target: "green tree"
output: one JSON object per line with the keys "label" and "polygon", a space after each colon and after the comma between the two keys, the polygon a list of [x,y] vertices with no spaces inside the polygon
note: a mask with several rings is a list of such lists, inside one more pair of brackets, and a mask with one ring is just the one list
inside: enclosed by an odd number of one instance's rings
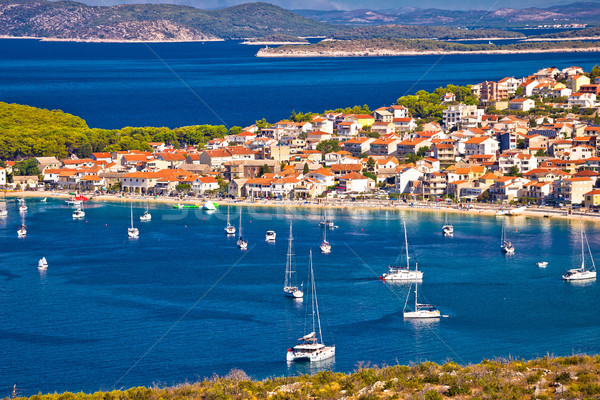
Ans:
{"label": "green tree", "polygon": [[406,154],[406,161],[409,163],[414,163],[421,159],[423,157],[419,157],[417,154],[413,153],[410,153]]}
{"label": "green tree", "polygon": [[421,158],[425,157],[425,156],[429,151],[430,150],[428,146],[424,146],[420,148],[419,148],[417,152],[417,155]]}
{"label": "green tree", "polygon": [[267,173],[269,173],[271,172],[270,168],[267,164],[263,164],[265,165],[260,166],[258,171],[257,176],[260,177]]}
{"label": "green tree", "polygon": [[262,118],[262,119],[255,121],[255,125],[260,129],[263,129],[268,128],[272,125],[268,123],[265,118]]}
{"label": "green tree", "polygon": [[515,95],[521,97],[519,96],[523,96],[524,92],[524,91],[523,87],[519,86],[516,90],[515,93]]}
{"label": "green tree", "polygon": [[596,64],[591,70],[590,74],[589,75],[590,80],[593,81],[596,77],[600,76],[600,66]]}
{"label": "green tree", "polygon": [[191,189],[191,185],[189,184],[179,184],[174,188],[179,192],[189,192]]}
{"label": "green tree", "polygon": [[543,149],[539,149],[535,154],[536,157],[542,157],[547,155],[545,150]]}
{"label": "green tree", "polygon": [[371,157],[369,157],[367,161],[367,167],[368,171],[373,171],[375,167],[376,164],[374,159]]}
{"label": "green tree", "polygon": [[513,165],[509,170],[508,174],[506,175],[511,176],[517,177],[515,176],[521,176],[520,171],[518,167],[519,166]]}
{"label": "green tree", "polygon": [[76,152],[78,157],[83,159],[84,158],[89,158],[92,156],[93,150],[91,143],[87,142],[86,142],[78,148]]}
{"label": "green tree", "polygon": [[537,122],[535,118],[530,118],[529,121],[530,127],[533,128],[537,127],[538,126]]}
{"label": "green tree", "polygon": [[309,173],[310,171],[308,163],[305,163],[303,169],[303,174],[305,175]]}
{"label": "green tree", "polygon": [[228,135],[236,135],[242,132],[243,128],[239,126],[232,126],[228,131]]}
{"label": "green tree", "polygon": [[336,140],[330,139],[332,140],[326,140],[322,141],[317,145],[316,149],[322,153],[324,154],[332,152],[336,152],[340,150],[340,146],[338,141]]}
{"label": "green tree", "polygon": [[13,166],[13,171],[16,176],[37,176],[41,174],[36,161],[33,157],[29,159],[15,163],[14,168]]}

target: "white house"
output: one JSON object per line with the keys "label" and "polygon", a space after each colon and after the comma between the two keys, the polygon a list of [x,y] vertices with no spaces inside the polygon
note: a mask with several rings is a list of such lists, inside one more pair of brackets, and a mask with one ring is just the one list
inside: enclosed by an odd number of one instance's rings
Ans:
{"label": "white house", "polygon": [[346,121],[338,123],[337,132],[338,136],[352,137],[357,135],[360,130],[360,126],[357,122],[353,121]]}
{"label": "white house", "polygon": [[421,179],[424,174],[413,168],[405,168],[396,175],[395,180],[395,191],[398,193],[409,193],[410,183],[413,181],[417,181]]}
{"label": "white house", "polygon": [[524,111],[528,111],[534,108],[535,108],[535,101],[531,99],[527,98],[521,98],[517,99],[513,99],[509,101],[509,109],[511,110]]}
{"label": "white house", "polygon": [[343,192],[360,193],[364,193],[369,191],[374,185],[374,181],[368,178],[357,172],[354,172],[346,174],[339,179],[339,189]]}
{"label": "white house", "polygon": [[568,98],[568,106],[571,108],[576,106],[582,108],[591,108],[595,106],[596,100],[596,95],[592,93],[582,93],[576,92],[578,93],[572,93]]}
{"label": "white house", "polygon": [[469,139],[465,142],[465,156],[480,154],[493,155],[498,151],[499,147],[499,142],[496,140],[486,136],[480,136],[478,137],[473,137]]}

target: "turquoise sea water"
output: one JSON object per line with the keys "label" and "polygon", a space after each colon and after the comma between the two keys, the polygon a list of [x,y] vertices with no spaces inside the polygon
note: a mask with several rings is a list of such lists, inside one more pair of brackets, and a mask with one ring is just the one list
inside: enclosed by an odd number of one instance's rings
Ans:
{"label": "turquoise sea water", "polygon": [[179,126],[205,123],[246,126],[263,117],[272,122],[289,117],[291,110],[321,112],[325,110],[365,103],[374,108],[394,103],[401,95],[412,94],[421,89],[431,90],[450,83],[464,85],[511,76],[520,77],[531,74],[543,67],[554,66],[561,68],[577,65],[589,71],[599,60],[599,53],[560,53],[497,55],[469,55],[345,58],[258,58],[254,56],[260,47],[241,45],[236,42],[139,44],[127,43],[76,43],[0,39],[0,101],[13,102],[51,109],[59,109],[83,117],[91,127],[118,128],[125,126]]}
{"label": "turquoise sea water", "polygon": [[[351,371],[361,361],[379,365],[425,361],[470,363],[497,357],[525,357],[600,352],[600,316],[596,311],[600,292],[597,282],[579,285],[562,282],[560,273],[580,263],[579,222],[517,217],[506,219],[506,231],[517,248],[514,257],[501,254],[499,247],[502,219],[468,214],[449,214],[456,231],[451,239],[440,235],[445,215],[402,211],[337,210],[329,213],[339,227],[327,236],[334,248],[328,256],[317,252],[321,238],[318,210],[272,208],[244,209],[244,234],[249,240],[249,251],[241,252],[224,234],[226,208],[210,213],[199,210],[176,210],[164,205],[151,207],[152,222],[137,225],[141,231],[139,240],[127,240],[128,204],[88,204],[84,221],[72,221],[70,208],[56,199],[45,204],[30,199],[26,220],[29,232],[25,239],[17,239],[16,231],[20,223],[16,203],[8,201],[9,217],[0,223],[0,358],[0,396],[9,396],[15,383],[23,396],[41,392],[93,390],[190,381],[240,368],[255,378],[314,371],[305,365],[288,367],[284,353],[304,331],[304,304],[282,296],[289,221],[293,221],[298,275],[306,283],[308,252],[313,249],[325,341],[337,345],[335,361],[325,366],[340,371]],[[402,252],[402,221],[406,221],[411,254],[425,274],[418,293],[450,317],[428,322],[407,322],[401,317],[409,286],[385,283],[377,279]],[[592,251],[598,256],[597,225],[586,225]],[[264,233],[273,228],[278,234],[275,245],[264,242]],[[37,271],[37,260],[45,255],[50,266],[45,274]],[[536,261],[550,261],[547,269],[536,268]],[[231,207],[232,219],[236,224],[239,208]],[[141,205],[133,209],[136,219],[144,211]]]}

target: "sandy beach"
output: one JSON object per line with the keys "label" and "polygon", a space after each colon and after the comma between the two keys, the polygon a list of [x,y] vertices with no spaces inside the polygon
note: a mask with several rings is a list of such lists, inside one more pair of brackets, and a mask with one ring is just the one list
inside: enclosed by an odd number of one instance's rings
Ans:
{"label": "sandy beach", "polygon": [[[500,209],[508,210],[507,206],[474,203],[471,205],[454,203],[447,205],[442,202],[435,203],[418,201],[406,203],[402,201],[382,200],[371,200],[357,201],[316,199],[308,201],[277,200],[219,199],[210,199],[220,206],[263,207],[312,210],[319,209],[357,210],[406,211],[413,211],[431,213],[453,213],[486,216],[495,216]],[[600,213],[590,213],[585,209],[571,211],[566,208],[540,207],[532,206],[513,216],[496,216],[500,218],[548,218],[574,220],[582,219],[586,221],[600,222]],[[163,196],[153,197],[118,195],[100,195],[96,196],[84,194],[90,202],[125,203],[131,202],[173,205],[177,204],[202,206],[207,199],[167,197]],[[31,191],[24,194],[25,198],[38,199],[45,198],[66,200],[71,195],[67,192],[37,192]],[[22,192],[6,192],[6,199],[21,197]],[[512,209],[518,208],[513,205]]]}

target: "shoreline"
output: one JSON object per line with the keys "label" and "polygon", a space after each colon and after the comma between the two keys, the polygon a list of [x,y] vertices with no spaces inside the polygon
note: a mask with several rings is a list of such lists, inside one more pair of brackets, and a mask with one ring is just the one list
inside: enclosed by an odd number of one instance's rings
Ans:
{"label": "shoreline", "polygon": [[492,55],[496,54],[500,55],[505,54],[526,54],[549,53],[571,53],[594,52],[600,52],[600,47],[591,47],[587,48],[572,48],[540,49],[516,50],[485,50],[463,51],[413,51],[382,49],[376,50],[370,49],[350,51],[310,51],[300,52],[296,51],[283,53],[267,52],[262,49],[257,52],[256,57],[273,58],[288,58],[321,57],[370,57],[393,56],[412,56],[435,55],[478,55],[487,54]]}
{"label": "shoreline", "polygon": [[537,42],[558,41],[568,41],[589,40],[600,40],[600,36],[592,36],[588,37],[574,37],[552,38],[528,38],[521,41],[525,42]]}
{"label": "shoreline", "polygon": [[[542,218],[566,220],[573,220],[582,219],[588,222],[600,223],[600,213],[574,212],[570,214],[564,209],[548,208],[529,208],[514,216],[497,216],[496,212],[503,207],[474,203],[471,208],[461,208],[456,204],[447,205],[443,203],[413,202],[413,206],[407,203],[389,200],[382,201],[360,202],[327,201],[323,202],[299,202],[288,200],[258,200],[254,201],[244,200],[209,200],[221,206],[297,209],[318,210],[324,209],[378,211],[412,211],[430,213],[449,213],[504,218],[517,218],[525,216],[527,218]],[[124,203],[128,202],[172,205],[180,203],[199,205],[192,210],[202,210],[202,205],[207,199],[184,199],[161,197],[154,197],[106,195],[88,196],[81,194],[88,197],[88,202],[111,203]],[[67,192],[25,192],[25,198],[43,198],[66,199],[71,195]],[[5,199],[13,199],[21,196],[22,192],[6,192]]]}
{"label": "shoreline", "polygon": [[245,45],[259,45],[263,46],[270,45],[305,45],[310,44],[310,42],[304,41],[305,42],[299,41],[295,42],[273,41],[245,41],[240,43],[240,44]]}
{"label": "shoreline", "polygon": [[225,41],[226,39],[215,38],[203,39],[177,40],[138,40],[116,39],[95,39],[61,38],[35,37],[23,36],[14,36],[0,35],[0,39],[8,39],[31,40],[37,40],[43,42],[63,42],[86,43],[184,43],[207,42],[216,42]]}

